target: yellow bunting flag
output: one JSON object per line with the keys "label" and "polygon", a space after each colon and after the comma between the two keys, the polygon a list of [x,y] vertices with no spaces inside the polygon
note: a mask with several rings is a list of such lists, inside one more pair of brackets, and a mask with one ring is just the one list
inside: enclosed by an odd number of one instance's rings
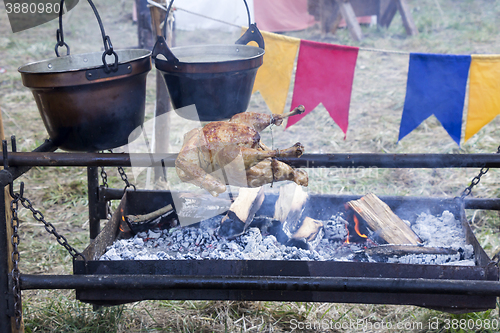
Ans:
{"label": "yellow bunting flag", "polygon": [[500,112],[500,55],[472,55],[472,59],[470,67],[469,82],[469,97],[467,121],[465,135],[465,142],[474,135],[483,127],[494,119]]}
{"label": "yellow bunting flag", "polygon": [[265,53],[262,66],[258,70],[253,90],[253,92],[259,91],[263,97],[267,105],[273,114],[282,114],[284,110],[290,85],[297,53],[300,43],[300,39],[272,33],[261,31],[265,44]]}

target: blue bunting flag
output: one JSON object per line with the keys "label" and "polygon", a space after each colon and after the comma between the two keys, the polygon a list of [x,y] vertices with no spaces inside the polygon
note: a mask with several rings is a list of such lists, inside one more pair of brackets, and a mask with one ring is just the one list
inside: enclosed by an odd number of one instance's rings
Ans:
{"label": "blue bunting flag", "polygon": [[431,115],[435,115],[445,129],[455,142],[460,145],[462,121],[467,82],[471,59],[471,55],[455,55],[423,54],[411,53],[410,57],[406,97],[400,126],[399,141],[416,128]]}

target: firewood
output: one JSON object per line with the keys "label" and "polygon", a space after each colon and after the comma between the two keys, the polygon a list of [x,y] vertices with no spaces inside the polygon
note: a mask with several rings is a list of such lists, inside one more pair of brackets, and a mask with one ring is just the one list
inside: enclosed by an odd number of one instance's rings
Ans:
{"label": "firewood", "polygon": [[416,245],[422,243],[422,241],[403,220],[393,213],[389,206],[386,204],[375,195],[371,193],[358,200],[355,200],[348,202],[348,206],[350,207],[365,220],[371,230],[378,233],[384,240],[390,244],[411,244]]}
{"label": "firewood", "polygon": [[282,222],[282,228],[284,233],[290,238],[292,238],[294,233],[301,227],[300,219],[308,198],[308,194],[303,190],[301,186],[291,183],[280,188],[279,197],[275,205],[275,209],[274,218]]}
{"label": "firewood", "polygon": [[224,198],[216,198],[204,191],[186,192],[173,197],[179,220],[179,222],[182,227],[190,225],[227,212],[231,204],[231,200]]}
{"label": "firewood", "polygon": [[127,215],[126,218],[127,218],[129,222],[134,223],[150,221],[168,213],[169,213],[173,212],[173,208],[170,204],[168,205],[148,214],[140,215]]}
{"label": "firewood", "polygon": [[459,252],[457,250],[449,248],[436,247],[432,247],[412,245],[395,245],[392,244],[388,245],[382,245],[366,249],[359,251],[373,256],[375,255],[388,257],[393,256],[401,256],[415,254],[424,254],[447,255],[455,255]]}
{"label": "firewood", "polygon": [[257,188],[245,188],[241,187],[238,196],[236,199],[231,205],[226,215],[221,222],[221,227],[218,232],[221,236],[233,238],[240,235],[245,232],[252,221],[256,213],[263,203],[265,196],[263,187]]}
{"label": "firewood", "polygon": [[275,206],[274,219],[278,220],[291,226],[291,233],[295,232],[298,228],[296,225],[300,218],[303,211],[308,198],[308,194],[304,191],[302,187],[297,185],[293,183],[280,187],[279,196]]}
{"label": "firewood", "polygon": [[323,226],[323,222],[313,219],[309,217],[306,217],[303,222],[299,228],[292,236],[292,237],[297,239],[302,238],[306,239],[307,240],[313,240],[318,234]]}
{"label": "firewood", "polygon": [[299,228],[292,236],[293,239],[299,240],[303,240],[307,245],[309,249],[314,249],[319,243],[324,236],[324,225],[322,221],[316,220],[309,217],[306,217],[303,221]]}

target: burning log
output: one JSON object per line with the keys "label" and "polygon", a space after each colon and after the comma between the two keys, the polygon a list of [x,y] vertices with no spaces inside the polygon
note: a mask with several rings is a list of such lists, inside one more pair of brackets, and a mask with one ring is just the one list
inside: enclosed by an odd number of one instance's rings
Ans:
{"label": "burning log", "polygon": [[308,198],[308,195],[301,187],[294,184],[288,184],[280,188],[279,196],[275,206],[274,219],[281,222],[283,232],[289,239],[293,239],[293,235],[301,228],[301,216]]}
{"label": "burning log", "polygon": [[170,204],[168,205],[148,214],[140,215],[127,215],[126,218],[129,222],[134,223],[144,222],[152,220],[157,218],[163,215],[168,215],[172,213],[174,208]]}
{"label": "burning log", "polygon": [[299,222],[301,216],[308,198],[308,194],[301,187],[292,183],[281,187],[280,190],[278,199],[275,205],[274,219],[281,221],[285,226],[285,224],[289,226],[286,228],[290,230],[290,235],[296,230],[298,229],[297,223]]}
{"label": "burning log", "polygon": [[392,211],[387,204],[386,204],[375,195],[370,193],[358,200],[354,200],[347,203],[348,207],[352,208],[359,216],[365,220],[371,230],[375,232],[389,244],[408,244],[417,245],[423,242],[412,230],[408,225],[395,214]]}
{"label": "burning log", "polygon": [[312,249],[316,248],[319,243],[324,237],[325,232],[324,229],[324,225],[322,221],[316,220],[309,217],[306,217],[297,231],[292,235],[292,239],[302,241],[307,244],[308,249]]}
{"label": "burning log", "polygon": [[236,199],[231,205],[226,215],[221,222],[221,226],[219,230],[219,235],[230,238],[236,237],[244,233],[252,221],[256,213],[261,206],[265,198],[264,189],[262,188],[240,188],[238,197]]}
{"label": "burning log", "polygon": [[301,187],[291,183],[281,187],[278,199],[275,205],[274,219],[281,222],[283,232],[288,238],[285,244],[290,246],[294,246],[306,249],[314,249],[324,237],[324,227],[322,222],[308,217],[301,219],[301,217],[308,199],[308,194]]}
{"label": "burning log", "polygon": [[[133,235],[137,234],[137,233],[155,229],[161,229],[159,230],[167,229],[176,225],[177,225],[177,216],[173,207],[170,204],[166,206],[147,214],[139,215],[127,215],[123,217],[123,220],[127,225]],[[123,232],[128,232],[127,230],[123,229]]]}
{"label": "burning log", "polygon": [[231,205],[231,200],[223,198],[216,198],[208,194],[201,192],[187,192],[173,197],[180,224],[183,227],[190,225],[227,212]]}

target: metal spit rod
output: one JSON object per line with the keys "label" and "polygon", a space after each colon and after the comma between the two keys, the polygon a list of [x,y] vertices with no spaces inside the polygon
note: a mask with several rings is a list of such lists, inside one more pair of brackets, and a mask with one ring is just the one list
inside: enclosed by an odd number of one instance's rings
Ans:
{"label": "metal spit rod", "polygon": [[[304,168],[359,167],[406,168],[500,168],[500,154],[384,154],[360,153],[358,154],[305,154],[299,158],[280,159],[292,166]],[[157,166],[174,167],[177,154],[156,154],[138,153],[134,154],[116,153],[70,153],[38,152],[13,152],[8,154],[9,166],[116,166],[129,167],[133,165],[138,167]]]}

